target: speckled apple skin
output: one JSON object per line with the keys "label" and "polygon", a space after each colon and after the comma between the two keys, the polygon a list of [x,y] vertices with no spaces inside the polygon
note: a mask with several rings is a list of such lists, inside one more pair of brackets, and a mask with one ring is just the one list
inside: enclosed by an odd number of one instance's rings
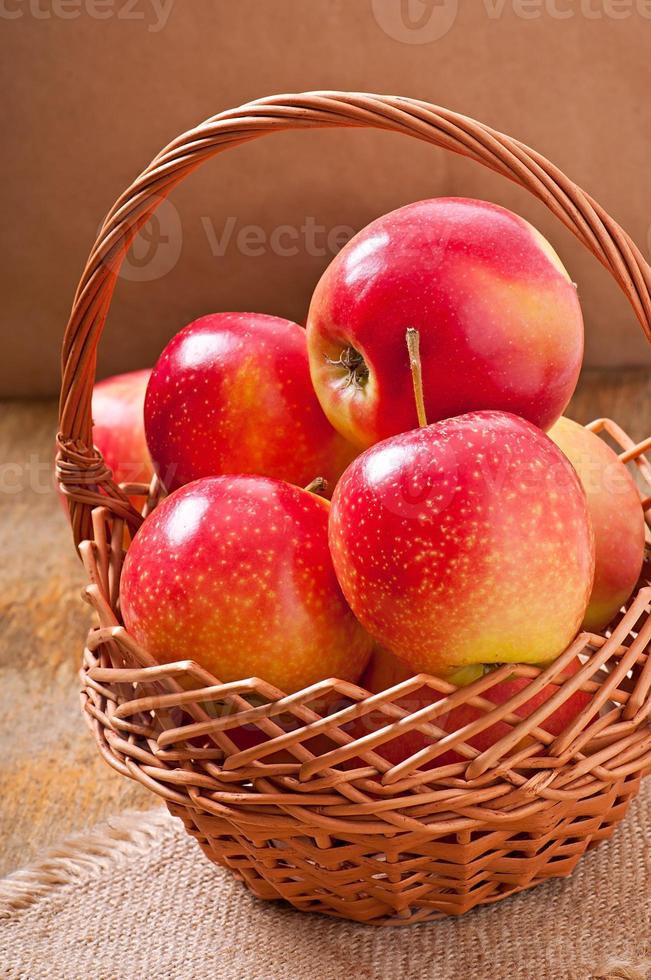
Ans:
{"label": "speckled apple skin", "polygon": [[[583,321],[576,289],[552,247],[527,221],[494,204],[464,199],[442,198],[415,203],[387,214],[368,225],[343,248],[326,269],[314,292],[307,323],[308,346],[313,383],[325,412],[337,430],[361,447],[417,426],[405,334],[408,327],[419,329],[425,403],[429,423],[482,408],[514,412],[546,430],[561,416],[576,386],[583,353]],[[333,364],[349,344],[363,355],[370,372],[365,386],[346,385],[345,371]]]}
{"label": "speckled apple skin", "polygon": [[370,448],[351,464],[334,492],[328,534],[335,568],[345,596],[358,618],[376,640],[418,671],[446,676],[457,667],[477,663],[549,661],[561,653],[576,634],[585,614],[594,571],[594,543],[584,492],[569,461],[543,432],[524,420],[502,412],[475,412],[396,436]]}
{"label": "speckled apple skin", "polygon": [[151,373],[148,368],[115,376],[103,380],[94,385],[92,399],[93,443],[101,452],[105,461],[112,471],[115,482],[136,482],[149,483],[153,475],[153,469],[146,442],[144,426],[144,405],[146,389]]}
{"label": "speckled apple skin", "polygon": [[121,579],[120,597],[122,617],[129,632],[159,662],[193,659],[224,682],[257,676],[288,694],[330,676],[356,681],[369,657],[372,642],[348,608],[334,573],[327,540],[329,502],[290,484],[265,478],[244,475],[207,478],[185,486],[166,498],[144,522],[128,550]]}
{"label": "speckled apple skin", "polygon": [[[388,651],[377,649],[372,656],[359,682],[360,686],[373,693],[379,693],[413,676],[413,671]],[[432,743],[432,739],[420,732],[412,730],[377,747],[375,751],[394,766]],[[559,735],[590,701],[590,695],[578,690],[555,711],[550,714],[541,726],[552,735]],[[483,713],[480,709],[468,704],[464,704],[433,719],[433,724],[447,733],[455,732],[481,717]],[[484,697],[496,705],[503,704],[531,682],[527,678],[513,676],[485,691]],[[422,687],[394,702],[404,709],[415,712],[439,700],[442,696],[428,687]],[[511,726],[505,722],[498,722],[467,740],[481,753],[511,731]],[[357,737],[362,737],[387,725],[387,716],[376,710],[359,718],[345,729]],[[549,684],[536,695],[517,708],[515,713],[522,718],[528,717],[559,690],[558,685]],[[424,765],[425,770],[462,761],[465,757],[453,750],[448,750]],[[582,666],[578,656],[566,668],[565,673],[573,674]]]}
{"label": "speckled apple skin", "polygon": [[331,488],[356,452],[331,426],[319,405],[310,381],[305,332],[298,324],[277,317],[253,313],[219,313],[202,317],[185,327],[166,346],[153,371],[146,395],[145,418],[147,440],[158,474],[169,491],[201,477],[231,473],[252,473],[285,480],[304,487],[316,477],[325,477]]}
{"label": "speckled apple skin", "polygon": [[583,628],[593,631],[599,631],[610,622],[632,593],[640,575],[644,556],[645,524],[640,496],[630,473],[611,448],[602,438],[570,419],[562,417],[548,434],[572,463],[583,485],[595,536],[595,573],[593,586]]}

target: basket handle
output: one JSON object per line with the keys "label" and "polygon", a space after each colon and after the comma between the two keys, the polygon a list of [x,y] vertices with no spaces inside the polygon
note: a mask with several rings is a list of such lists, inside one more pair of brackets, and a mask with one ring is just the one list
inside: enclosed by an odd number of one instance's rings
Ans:
{"label": "basket handle", "polygon": [[91,511],[102,504],[134,528],[141,518],[112,479],[111,473],[92,443],[91,397],[95,374],[97,348],[121,265],[133,238],[175,186],[205,160],[228,149],[274,132],[298,129],[345,127],[373,128],[408,135],[473,159],[530,191],[554,213],[612,274],[631,304],[651,343],[651,268],[627,233],[588,195],[545,158],[522,143],[468,117],[422,101],[393,96],[337,92],[316,92],[267,97],[218,114],[177,138],[160,153],[121,196],[107,216],[89,256],[78,287],[63,342],[57,466],[58,483],[68,499],[75,543],[92,536]]}

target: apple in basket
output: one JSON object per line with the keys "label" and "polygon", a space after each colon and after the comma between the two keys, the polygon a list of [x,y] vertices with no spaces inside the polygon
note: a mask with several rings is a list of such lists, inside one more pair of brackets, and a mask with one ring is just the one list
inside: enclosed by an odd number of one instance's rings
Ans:
{"label": "apple in basket", "polygon": [[586,630],[599,631],[610,622],[630,596],[639,578],[643,561],[645,540],[645,521],[640,496],[628,470],[608,444],[596,434],[563,416],[549,431],[549,435],[572,463],[584,487],[590,516],[595,535],[595,574],[593,587],[583,625]]}
{"label": "apple in basket", "polygon": [[324,477],[331,488],[356,452],[331,426],[319,405],[310,381],[305,332],[298,324],[277,317],[255,313],[220,313],[201,317],[181,330],[167,345],[154,368],[147,390],[145,409],[145,427],[150,452],[163,485],[170,491],[199,478],[227,473],[260,474],[304,486],[317,477]]}
{"label": "apple in basket", "polygon": [[401,658],[412,670],[450,678],[467,665],[511,662],[544,663],[556,658],[574,638],[584,618],[594,576],[594,541],[584,492],[571,464],[549,437],[528,422],[509,413],[487,411],[468,414],[395,436],[369,448],[350,465],[334,491],[329,526],[329,539],[336,574],[353,612],[375,640]]}
{"label": "apple in basket", "polygon": [[417,425],[404,339],[407,327],[419,330],[425,407],[430,422],[479,409],[498,409],[516,413],[546,430],[557,420],[568,403],[578,379],[583,349],[583,321],[576,289],[551,245],[527,221],[496,205],[480,201],[441,198],[414,203],[377,219],[365,228],[340,251],[322,275],[311,302],[307,324],[308,350],[314,387],[328,419],[343,435],[362,448]]}
{"label": "apple in basket", "polygon": [[[373,654],[359,682],[360,686],[372,693],[379,693],[413,676],[413,671],[389,652],[380,648]],[[415,729],[377,745],[374,751],[394,766],[434,743],[432,738]],[[559,735],[590,701],[590,694],[578,690],[539,725],[551,735]],[[432,724],[446,733],[455,732],[483,716],[482,709],[465,703],[433,719]],[[483,697],[495,705],[503,704],[530,684],[530,678],[513,676],[485,691]],[[377,709],[362,716],[346,726],[346,730],[358,739],[386,726],[390,719]],[[442,696],[428,687],[421,687],[397,700],[394,704],[412,713],[438,701]],[[511,726],[503,720],[470,737],[467,742],[481,753],[511,731]],[[552,697],[560,688],[555,684],[548,684],[545,688],[516,709],[514,713],[525,719]],[[463,761],[462,755],[451,748],[418,767],[426,770]],[[568,676],[576,672],[582,665],[577,656],[563,672]],[[476,678],[467,673],[468,681]],[[357,758],[353,764],[357,765],[361,763]],[[480,667],[475,674],[480,677]]]}
{"label": "apple in basket", "polygon": [[356,681],[370,655],[372,642],[352,614],[337,582],[329,552],[327,528],[330,503],[314,494],[284,482],[252,475],[210,477],[188,484],[165,498],[140,527],[127,553],[120,583],[121,613],[129,633],[159,662],[193,659],[224,683],[256,676],[289,694],[330,676]]}
{"label": "apple in basket", "polygon": [[[146,443],[143,413],[146,389],[151,372],[148,368],[106,378],[94,385],[92,397],[93,442],[112,471],[115,483],[138,483],[149,484],[153,475],[153,467]],[[136,507],[143,502],[134,497],[133,502]]]}
{"label": "apple in basket", "polygon": [[151,372],[148,368],[107,378],[94,385],[92,397],[93,443],[100,450],[105,461],[112,471],[114,480],[119,483],[149,483],[154,473],[145,438],[143,411],[146,390]]}

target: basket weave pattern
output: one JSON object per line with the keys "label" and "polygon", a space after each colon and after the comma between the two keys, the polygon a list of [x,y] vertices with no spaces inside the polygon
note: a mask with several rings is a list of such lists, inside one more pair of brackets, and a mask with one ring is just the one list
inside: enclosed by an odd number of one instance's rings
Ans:
{"label": "basket weave pattern", "polygon": [[[176,140],[157,157],[115,205],[105,221],[78,288],[64,344],[58,463],[59,483],[69,499],[72,527],[90,580],[84,595],[98,615],[84,652],[82,703],[102,756],[119,772],[138,780],[164,799],[211,859],[231,869],[261,899],[285,898],[298,908],[380,924],[415,922],[464,911],[571,871],[586,849],[610,835],[651,765],[651,590],[648,565],[630,605],[604,637],[582,633],[556,662],[544,670],[524,665],[504,665],[463,689],[423,674],[375,696],[354,685],[330,679],[289,697],[258,678],[223,685],[191,661],[160,666],[129,635],[120,622],[118,597],[125,527],[131,534],[143,519],[128,498],[142,493],[145,513],[157,503],[160,487],[117,487],[93,443],[90,405],[97,347],[121,261],[134,235],[173,187],[205,158],[276,130],[333,126],[367,126],[404,133],[465,155],[520,183],[541,199],[614,274],[651,340],[651,272],[635,245],[601,208],[539,154],[479,123],[425,103],[399,98],[337,93],[274,97],[219,115]],[[619,445],[621,458],[636,469],[646,512],[651,511],[651,469],[644,455],[651,439],[636,445],[613,423],[602,419],[592,426]],[[394,767],[381,756],[381,743],[415,728],[431,738],[432,745]],[[547,733],[544,720],[579,689],[591,695],[589,703],[559,736]],[[437,719],[463,703],[481,709],[480,717],[451,734],[437,727]],[[491,688],[513,674],[531,679],[527,689],[497,707],[487,696]],[[482,753],[469,740],[498,721],[506,722],[509,732]],[[350,733],[350,723],[380,710],[387,725],[359,738]],[[442,698],[415,712],[402,707],[409,694],[427,685]],[[525,720],[516,709],[551,682],[559,689]],[[452,748],[460,761],[438,766],[435,759]],[[565,672],[578,654],[583,662],[577,673]]]}

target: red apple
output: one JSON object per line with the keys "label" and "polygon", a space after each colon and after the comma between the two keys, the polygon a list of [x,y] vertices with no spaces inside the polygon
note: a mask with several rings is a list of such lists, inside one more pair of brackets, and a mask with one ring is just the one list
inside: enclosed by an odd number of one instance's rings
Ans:
{"label": "red apple", "polygon": [[420,201],[379,218],[356,235],[336,256],[322,276],[313,295],[307,323],[308,346],[313,384],[327,417],[344,436],[362,448],[417,425],[405,337],[407,327],[419,330],[426,413],[431,422],[479,409],[512,411],[546,430],[559,418],[569,401],[578,379],[583,349],[583,321],[576,290],[556,253],[539,232],[523,219],[492,203],[454,198]]}
{"label": "red apple", "polygon": [[595,535],[595,573],[593,587],[583,626],[587,630],[598,631],[608,624],[630,596],[639,578],[643,562],[645,539],[645,521],[640,497],[630,473],[608,444],[596,434],[564,416],[549,430],[549,435],[571,462],[577,472],[586,493],[588,508]]}
{"label": "red apple", "polygon": [[[413,671],[386,650],[377,649],[358,684],[372,693],[379,693],[413,676]],[[413,730],[378,746],[375,751],[392,765],[396,765],[432,743],[432,739],[419,731]],[[590,695],[578,690],[540,724],[551,735],[559,735],[590,701]],[[432,724],[448,733],[455,732],[483,716],[482,710],[470,705],[463,705],[433,719]],[[513,676],[487,690],[483,696],[496,705],[503,704],[526,687],[530,682],[528,678]],[[421,687],[393,703],[406,710],[415,712],[441,699],[442,695],[427,687]],[[389,723],[388,717],[377,710],[355,720],[346,730],[358,738],[376,731]],[[498,722],[469,739],[468,743],[482,753],[512,729],[507,722]],[[550,684],[518,708],[515,713],[522,718],[527,718],[558,691],[558,685]],[[448,750],[421,767],[429,769],[461,761],[465,758],[454,750]],[[577,656],[563,673],[574,674],[582,665]]]}
{"label": "red apple", "polygon": [[359,620],[376,640],[406,662],[416,672],[448,676],[466,665],[509,662],[542,663],[556,658],[576,635],[585,613],[594,573],[594,545],[584,492],[569,461],[543,432],[524,420],[502,412],[475,412],[396,436],[370,448],[348,467],[333,495],[329,535],[335,569],[345,596]]}
{"label": "red apple", "polygon": [[[112,472],[115,483],[140,483],[149,485],[153,476],[153,468],[146,443],[144,427],[144,403],[147,384],[151,373],[149,368],[107,378],[94,385],[92,397],[93,442]],[[69,516],[67,496],[57,486],[58,496],[67,516]],[[131,504],[141,512],[144,502],[143,496],[131,496]],[[126,549],[130,538],[128,531],[125,527],[123,539]]]}
{"label": "red apple", "polygon": [[202,317],[185,327],[170,341],[156,364],[147,391],[145,414],[147,441],[158,474],[169,491],[201,477],[231,473],[256,473],[304,486],[317,477],[324,477],[332,487],[356,451],[333,429],[323,414],[310,382],[305,330],[291,321],[256,313],[221,313]]}
{"label": "red apple", "polygon": [[331,676],[353,681],[359,677],[371,651],[371,642],[347,606],[334,573],[327,540],[329,502],[288,483],[250,475],[207,478],[187,485],[166,498],[143,523],[128,550],[121,579],[120,600],[125,626],[139,643],[159,662],[193,659],[223,682],[256,676],[289,693]]}
{"label": "red apple", "polygon": [[110,377],[97,383],[93,389],[92,401],[93,439],[94,445],[100,450],[105,461],[112,471],[114,480],[118,483],[149,483],[153,475],[153,469],[146,443],[144,425],[144,405],[146,388],[151,374],[149,368]]}

